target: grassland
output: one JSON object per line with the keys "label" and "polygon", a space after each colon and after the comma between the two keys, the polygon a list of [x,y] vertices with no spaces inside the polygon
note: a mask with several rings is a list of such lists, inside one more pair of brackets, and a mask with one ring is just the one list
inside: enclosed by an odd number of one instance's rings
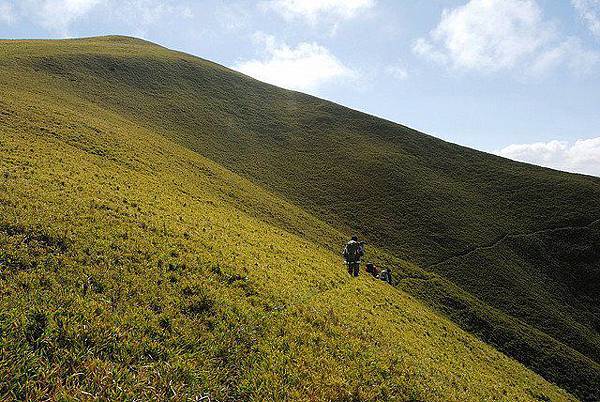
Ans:
{"label": "grassland", "polygon": [[[114,37],[54,42],[0,41],[0,213],[0,397],[5,399],[74,398],[152,398],[197,399],[204,395],[223,400],[293,399],[298,400],[561,400],[573,397],[480,340],[488,342],[584,400],[598,396],[596,296],[590,282],[598,273],[593,239],[600,202],[598,180],[518,164],[448,144],[405,128],[308,96],[267,86],[214,64],[134,39]],[[338,253],[341,242],[353,230],[369,238],[375,261],[400,266],[398,290],[364,277],[354,281],[344,275]],[[546,238],[546,231],[465,254],[472,246],[498,240],[498,233],[526,233],[567,226],[586,235],[571,241],[572,235]],[[555,254],[543,254],[552,264],[533,253],[525,241],[534,241],[540,253],[566,242]],[[522,288],[515,288],[508,266],[522,274]],[[496,292],[496,275],[480,275],[482,267],[499,273],[501,292]],[[579,262],[572,274],[564,275],[574,258]],[[566,252],[583,249],[585,260]],[[549,307],[550,315],[534,315]]]}

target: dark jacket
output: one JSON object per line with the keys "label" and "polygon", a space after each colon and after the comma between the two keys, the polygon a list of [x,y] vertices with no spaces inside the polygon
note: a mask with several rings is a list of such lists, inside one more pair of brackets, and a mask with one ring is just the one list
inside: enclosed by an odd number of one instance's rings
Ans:
{"label": "dark jacket", "polygon": [[360,258],[364,255],[363,245],[359,242],[354,240],[350,240],[345,246],[343,250],[342,254],[346,262],[360,262]]}

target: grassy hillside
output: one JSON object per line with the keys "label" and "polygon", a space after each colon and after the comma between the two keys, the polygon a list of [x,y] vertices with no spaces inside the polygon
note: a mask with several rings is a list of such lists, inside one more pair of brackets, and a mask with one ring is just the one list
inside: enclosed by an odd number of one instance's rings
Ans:
{"label": "grassy hillside", "polygon": [[428,264],[440,261],[470,247],[490,242],[507,233],[524,232],[573,225],[585,225],[600,217],[599,179],[561,173],[517,163],[444,142],[402,126],[299,93],[283,90],[248,78],[212,63],[141,41],[111,37],[70,43],[61,50],[37,42],[21,43],[22,51],[36,56],[21,61],[21,67],[27,67],[58,81],[62,90],[79,95],[152,128],[254,180],[325,216],[335,225],[356,228],[373,241],[418,262]]}
{"label": "grassy hillside", "polygon": [[[0,289],[22,298],[2,317],[3,338],[41,360],[33,366],[0,365],[23,374],[3,392],[31,392],[39,363],[51,368],[47,387],[38,392],[85,392],[101,385],[71,379],[69,370],[91,344],[92,369],[102,367],[124,381],[128,393],[141,392],[144,380],[153,386],[167,378],[180,386],[194,381],[193,392],[207,390],[221,398],[277,397],[287,389],[295,398],[374,399],[388,397],[443,400],[541,398],[548,386],[519,366],[495,366],[508,360],[439,317],[439,313],[583,399],[598,400],[600,376],[596,286],[600,260],[591,236],[597,236],[600,213],[600,180],[519,164],[447,143],[403,127],[316,98],[266,85],[217,65],[135,39],[112,37],[54,42],[32,41],[0,41],[0,117],[5,170],[3,207],[3,275],[23,275],[25,285],[7,276]],[[349,282],[340,270],[337,254],[345,235],[355,231],[368,238],[375,261],[400,266],[400,286],[437,311],[438,315],[403,293],[363,279]],[[66,309],[76,322],[73,328],[89,328],[89,340],[63,341],[64,326],[44,300],[47,296]],[[147,346],[167,348],[152,370],[132,374],[127,366],[144,367]],[[520,379],[512,396],[501,396],[512,369]],[[55,357],[76,342],[69,363]],[[107,342],[104,337],[116,332],[130,338]],[[94,317],[100,299],[111,305]],[[485,352],[471,354],[465,339]],[[199,298],[200,314],[187,312],[191,307]],[[461,369],[464,359],[477,359],[472,367]],[[161,393],[180,392],[161,383]],[[573,240],[569,231],[586,234]]]}
{"label": "grassy hillside", "polygon": [[336,230],[224,168],[104,108],[55,90],[33,72],[21,72],[20,80],[32,86],[25,90],[7,82],[3,69],[0,140],[0,400],[83,399],[155,399],[194,400],[208,395],[217,400],[362,400],[569,400],[573,397],[473,337],[406,294],[365,276],[355,280],[346,276],[336,253],[281,228],[287,224],[316,238],[336,239],[341,236]]}

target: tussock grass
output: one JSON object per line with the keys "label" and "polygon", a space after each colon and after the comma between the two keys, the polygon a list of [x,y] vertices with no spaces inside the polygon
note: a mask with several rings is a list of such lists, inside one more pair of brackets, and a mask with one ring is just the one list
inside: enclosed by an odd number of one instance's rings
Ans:
{"label": "tussock grass", "polygon": [[[485,305],[443,279],[399,258],[410,258],[421,263],[444,257],[505,227],[530,228],[537,225],[522,218],[535,211],[557,223],[583,221],[591,208],[571,198],[559,206],[554,200],[570,192],[552,185],[578,186],[581,200],[594,193],[596,181],[535,168],[526,178],[549,202],[532,197],[542,207],[520,206],[514,216],[490,207],[490,195],[519,196],[494,183],[482,189],[481,177],[491,175],[488,162],[477,154],[317,99],[260,84],[217,65],[128,38],[103,38],[56,42],[16,41],[0,42],[0,352],[0,396],[4,399],[80,398],[193,400],[208,395],[219,400],[561,400],[573,397],[463,330],[410,295],[364,276],[355,281],[346,276],[337,251],[347,232],[357,228],[373,242],[370,251],[377,262],[401,265],[402,284],[423,277],[457,300],[470,299],[478,314]],[[430,286],[424,291],[401,285],[444,314]],[[491,158],[509,176],[522,177],[528,168]],[[476,174],[471,182],[452,174],[463,169]],[[348,162],[347,141],[360,151]],[[355,191],[357,176],[370,186]],[[476,214],[462,216],[467,207]]]}
{"label": "tussock grass", "polygon": [[[366,277],[355,280],[345,276],[338,255],[269,223],[250,212],[259,210],[302,217],[306,214],[284,201],[272,202],[274,196],[208,160],[116,116],[91,106],[64,114],[64,108],[27,111],[27,102],[16,95],[10,108],[18,114],[18,126],[2,127],[2,163],[0,244],[1,336],[0,393],[3,399],[77,398],[138,399],[172,398],[180,401],[209,395],[219,400],[311,399],[324,400],[427,399],[431,400],[532,399],[540,394],[556,400],[570,396],[464,332],[407,295]],[[305,230],[334,230],[323,225]],[[55,135],[40,128],[55,127]]]}

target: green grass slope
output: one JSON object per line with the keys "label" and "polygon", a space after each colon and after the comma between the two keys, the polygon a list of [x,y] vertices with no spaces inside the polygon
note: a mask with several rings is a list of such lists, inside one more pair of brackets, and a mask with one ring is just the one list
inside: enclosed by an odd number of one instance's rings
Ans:
{"label": "green grass slope", "polygon": [[427,264],[435,263],[473,246],[492,241],[505,234],[589,223],[600,216],[590,216],[590,210],[600,214],[599,179],[561,173],[517,163],[441,141],[410,129],[306,95],[277,88],[248,78],[215,64],[138,40],[108,37],[99,39],[64,42],[64,46],[37,42],[23,42],[10,46],[18,52],[32,57],[10,60],[18,68],[33,69],[58,84],[63,91],[76,94],[154,128],[208,157],[273,189],[329,218],[333,224],[356,228],[369,238],[411,260]]}
{"label": "green grass slope", "polygon": [[[0,111],[0,361],[0,400],[164,400],[197,400],[207,396],[215,400],[437,400],[441,401],[492,400],[574,400],[572,396],[464,331],[407,294],[370,278],[351,279],[345,274],[338,255],[320,244],[343,236],[309,214],[213,162],[116,113],[62,91],[33,71],[2,71]],[[303,237],[284,229],[288,226],[304,233]]]}
{"label": "green grass slope", "polygon": [[[565,232],[562,240],[541,238],[548,229],[565,228],[597,234],[598,227],[590,223],[600,217],[600,179],[563,173],[512,162],[441,141],[410,129],[309,96],[269,86],[209,62],[131,38],[109,37],[63,41],[0,41],[0,86],[3,91],[0,119],[5,127],[17,127],[30,120],[47,138],[55,138],[106,161],[126,160],[127,165],[138,162],[158,176],[154,159],[135,156],[145,145],[131,146],[126,153],[109,145],[124,135],[103,137],[110,132],[151,138],[158,143],[170,140],[195,157],[204,156],[229,170],[235,178],[216,186],[220,197],[249,217],[306,242],[309,252],[318,247],[325,253],[338,252],[345,234],[356,231],[370,239],[377,262],[402,265],[400,286],[467,330],[584,399],[600,399],[599,383],[597,314],[598,301],[589,285],[597,281],[598,261],[593,242],[572,242]],[[241,176],[270,192],[236,191]],[[107,118],[115,123],[93,136],[83,136],[77,126],[93,130]],[[545,242],[537,254],[529,254],[528,241]],[[575,248],[588,258],[572,269]],[[318,269],[327,272],[338,269],[334,257]],[[179,170],[182,176],[201,165],[191,164]],[[174,178],[174,191],[183,188],[179,178]],[[564,250],[551,254],[538,258],[544,250]],[[404,261],[409,260],[428,268],[429,272]],[[403,335],[396,332],[394,342],[402,343]],[[201,199],[197,189],[185,194]]]}

